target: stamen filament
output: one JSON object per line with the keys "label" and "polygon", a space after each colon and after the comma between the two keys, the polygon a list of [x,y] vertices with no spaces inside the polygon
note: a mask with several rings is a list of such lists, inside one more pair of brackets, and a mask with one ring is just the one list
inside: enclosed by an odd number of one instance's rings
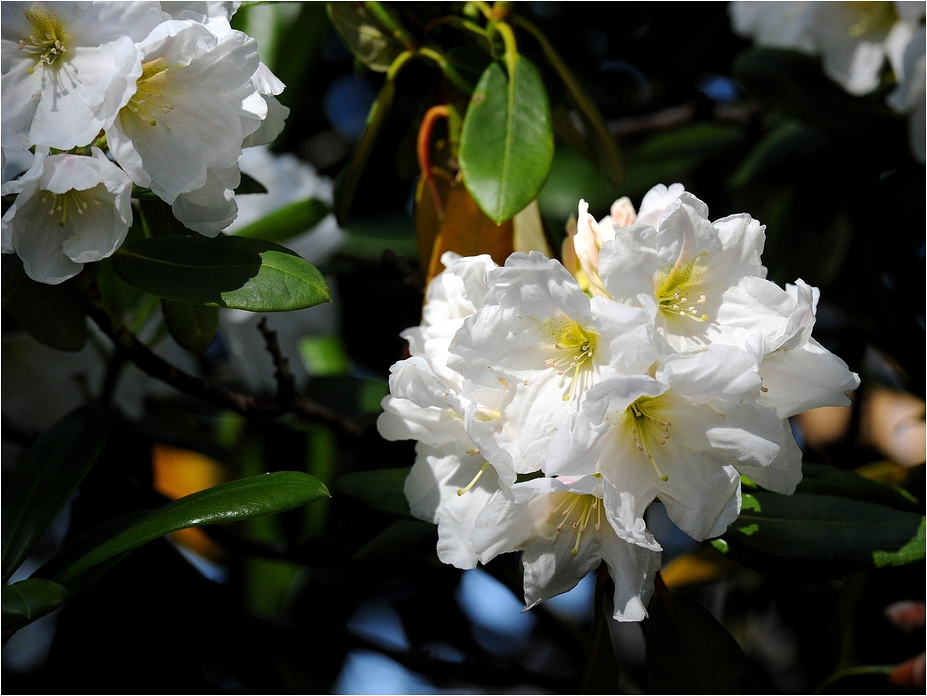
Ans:
{"label": "stamen filament", "polygon": [[489,466],[489,462],[485,462],[481,468],[466,487],[457,491],[457,495],[461,496],[470,490],[478,481]]}

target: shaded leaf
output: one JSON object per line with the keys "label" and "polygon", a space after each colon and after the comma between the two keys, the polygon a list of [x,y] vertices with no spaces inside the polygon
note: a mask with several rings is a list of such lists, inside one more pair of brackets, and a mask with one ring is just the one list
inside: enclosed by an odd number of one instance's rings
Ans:
{"label": "shaded leaf", "polygon": [[[368,115],[365,130],[353,153],[350,161],[341,172],[336,181],[334,193],[334,210],[339,226],[346,227],[357,187],[363,175],[367,161],[391,107],[395,93],[395,81],[388,76]],[[392,77],[398,72],[393,70]]]}
{"label": "shaded leaf", "polygon": [[620,693],[620,676],[616,653],[612,640],[609,625],[612,618],[608,608],[614,587],[604,567],[600,567],[597,575],[594,599],[593,619],[586,650],[586,660],[583,672],[583,694],[603,693]]}
{"label": "shaded leaf", "polygon": [[336,30],[353,54],[361,60],[371,69],[378,72],[386,72],[396,58],[406,48],[367,9],[362,2],[329,2],[327,6],[328,14]]}
{"label": "shaded leaf", "polygon": [[237,480],[186,496],[170,503],[117,532],[90,551],[65,565],[57,563],[48,566],[56,582],[66,585],[96,566],[116,556],[138,548],[148,542],[180,529],[253,518],[283,512],[329,496],[326,487],[314,477],[300,472],[282,471]]}
{"label": "shaded leaf", "polygon": [[839,577],[851,570],[909,563],[925,559],[924,517],[916,513],[894,509],[881,504],[824,494],[798,493],[788,496],[758,490],[753,494],[744,496],[745,502],[739,518],[729,527],[723,538],[728,546],[728,555],[734,560],[764,572],[776,572],[798,577]]}
{"label": "shaded leaf", "polygon": [[14,254],[2,254],[2,282],[3,308],[9,311],[16,320],[33,338],[54,349],[75,352],[83,349],[87,339],[86,317],[78,300],[67,286],[51,285],[37,282],[27,277],[19,257]]}
{"label": "shaded leaf", "polygon": [[[557,73],[576,107],[586,129],[586,143],[576,149],[582,154],[595,162],[599,170],[614,187],[621,186],[623,179],[623,169],[620,151],[600,113],[566,65],[543,34],[529,22],[520,17],[514,18],[518,25],[528,30],[541,46],[547,60]],[[562,127],[565,132],[574,131],[568,117]]]}
{"label": "shaded leaf", "polygon": [[307,198],[287,205],[237,231],[236,236],[275,242],[282,242],[310,229],[320,223],[331,211],[327,204],[317,198]]}
{"label": "shaded leaf", "polygon": [[123,281],[145,292],[177,302],[264,312],[300,309],[331,300],[326,281],[316,268],[293,252],[272,242],[231,236],[220,236],[213,239],[197,236],[146,239],[124,245],[113,258],[113,268]]}
{"label": "shaded leaf", "polygon": [[95,405],[79,409],[63,417],[42,434],[26,452],[7,484],[3,486],[2,523],[2,578],[5,583],[29,555],[55,517],[69,500],[96,460],[117,418],[116,411],[106,406]]}
{"label": "shaded leaf", "polygon": [[46,579],[31,578],[9,585],[4,585],[2,589],[2,631],[15,631],[58,608],[68,597],[68,589],[59,584]]}
{"label": "shaded leaf", "polygon": [[267,194],[267,188],[259,181],[244,172],[240,172],[240,184],[235,190],[235,195],[252,194]]}
{"label": "shaded leaf", "polygon": [[436,525],[418,520],[399,520],[385,528],[353,555],[353,560],[358,562],[394,565],[405,563],[410,556],[421,555],[434,556],[437,539],[437,529]]}
{"label": "shaded leaf", "polygon": [[166,326],[170,334],[180,346],[196,354],[202,354],[212,342],[218,327],[219,311],[217,307],[180,303],[162,299],[161,304]]}
{"label": "shaded leaf", "polygon": [[681,592],[668,590],[658,578],[656,591],[648,607],[649,617],[646,622],[645,633],[646,666],[650,693],[661,694],[738,694],[763,692],[752,676],[750,664],[737,642],[703,605]]}
{"label": "shaded leaf", "polygon": [[345,475],[337,479],[334,484],[335,489],[339,492],[357,499],[372,509],[408,516],[410,515],[409,506],[404,493],[404,483],[412,467],[402,467],[400,468],[357,472]]}
{"label": "shaded leaf", "polygon": [[512,75],[510,80],[499,63],[493,63],[484,72],[473,94],[463,122],[459,160],[465,184],[485,214],[498,224],[510,219],[537,197],[550,171],[554,150],[551,116],[546,90],[537,69],[523,56],[516,56]]}
{"label": "shaded leaf", "polygon": [[796,493],[825,494],[877,503],[902,510],[913,511],[919,510],[920,506],[916,498],[903,489],[866,478],[853,471],[841,470],[831,466],[809,463],[803,463],[803,480],[797,485]]}

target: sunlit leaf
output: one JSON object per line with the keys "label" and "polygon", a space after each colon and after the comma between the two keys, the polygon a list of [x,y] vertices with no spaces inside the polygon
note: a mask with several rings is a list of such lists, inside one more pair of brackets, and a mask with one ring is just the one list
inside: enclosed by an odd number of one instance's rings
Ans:
{"label": "sunlit leaf", "polygon": [[682,593],[668,589],[658,580],[656,591],[648,607],[649,616],[645,630],[646,665],[650,694],[731,694],[764,693],[751,674],[751,667],[741,648],[730,634],[703,605]]}
{"label": "sunlit leaf", "polygon": [[217,307],[180,303],[162,299],[161,304],[166,326],[169,332],[179,345],[195,354],[202,354],[212,342],[218,327],[219,311]]}
{"label": "sunlit leaf", "polygon": [[335,28],[353,54],[363,61],[370,69],[380,72],[386,72],[395,59],[406,48],[391,33],[388,28],[384,27],[361,2],[332,2],[327,4],[328,14]]}
{"label": "sunlit leaf", "polygon": [[358,472],[345,475],[335,481],[334,486],[337,491],[357,499],[372,509],[387,512],[409,516],[409,506],[404,493],[405,480],[409,474],[410,466],[400,468]]}
{"label": "sunlit leaf", "polygon": [[300,472],[282,471],[237,480],[186,496],[170,503],[117,532],[84,555],[72,560],[49,563],[48,570],[52,579],[66,586],[84,573],[115,556],[126,553],[166,534],[185,528],[241,520],[278,513],[304,505],[329,495],[325,486],[314,477]]}
{"label": "sunlit leaf", "polygon": [[5,583],[29,555],[55,517],[69,500],[94,463],[117,419],[117,413],[110,407],[95,405],[79,409],[65,416],[45,431],[25,453],[8,482],[3,486],[2,523],[2,578]]}
{"label": "sunlit leaf", "polygon": [[51,348],[66,351],[80,351],[86,343],[87,335],[86,318],[79,302],[70,289],[64,286],[39,283],[27,277],[19,257],[14,254],[2,254],[3,306],[32,337]]}
{"label": "sunlit leaf", "polygon": [[499,63],[493,63],[484,72],[473,94],[464,119],[459,157],[465,184],[482,210],[497,224],[510,219],[536,198],[550,171],[554,148],[550,109],[545,87],[537,70],[524,56],[517,56],[511,80]]}
{"label": "sunlit leaf", "polygon": [[319,270],[291,251],[272,242],[231,236],[220,236],[213,239],[196,236],[146,239],[124,245],[113,258],[113,268],[123,281],[153,295],[178,302],[262,312],[300,309],[331,300],[327,285]]}
{"label": "sunlit leaf", "polygon": [[2,628],[4,632],[17,630],[56,609],[64,603],[68,596],[68,589],[59,584],[46,579],[31,578],[9,585],[4,585],[2,589]]}

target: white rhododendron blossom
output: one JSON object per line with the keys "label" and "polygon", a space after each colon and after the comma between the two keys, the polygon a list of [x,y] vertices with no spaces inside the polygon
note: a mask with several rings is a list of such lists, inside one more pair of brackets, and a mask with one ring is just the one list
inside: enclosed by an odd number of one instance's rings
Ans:
{"label": "white rhododendron blossom", "polygon": [[744,213],[710,221],[708,207],[678,184],[653,187],[636,212],[628,199],[617,200],[606,218],[596,221],[581,200],[572,243],[572,276],[560,263],[537,252],[512,254],[500,268],[486,257],[461,258],[449,253],[442,258],[447,267],[428,287],[421,325],[403,332],[412,357],[394,364],[378,427],[386,439],[417,439],[416,461],[404,487],[413,515],[438,524],[440,560],[467,569],[507,551],[522,551],[526,606],[531,606],[569,589],[604,560],[615,583],[615,619],[644,619],[661,549],[645,526],[644,513],[653,500],[662,501],[672,520],[695,540],[719,536],[741,512],[741,477],[775,492],[791,494],[801,478],[801,453],[787,418],[812,407],[846,404],[859,378],[811,337],[819,292],[800,280],[784,289],[768,280],[760,258],[765,241],[764,226]]}
{"label": "white rhododendron blossom", "polygon": [[87,262],[98,261],[111,255],[123,241],[132,222],[131,197],[132,182],[123,171],[110,162],[99,149],[93,148],[91,157],[66,154],[48,156],[48,148],[39,147],[31,168],[21,177],[2,186],[3,195],[19,194],[2,219],[2,249],[4,253],[18,253],[29,277],[43,283],[56,284],[76,275]]}
{"label": "white rhododendron blossom", "polygon": [[2,6],[2,113],[2,144],[8,148],[27,149],[33,146],[46,146],[64,150],[93,143],[101,129],[108,128],[135,91],[135,82],[142,73],[141,57],[137,46],[163,18],[157,2],[112,3],[5,2]]}
{"label": "white rhododendron blossom", "polygon": [[[2,143],[5,162],[34,149],[53,148],[87,160],[108,159],[119,171],[119,178],[149,189],[170,205],[174,216],[187,227],[206,236],[215,236],[233,222],[239,212],[234,192],[241,182],[239,163],[243,148],[269,142],[281,132],[288,110],[275,99],[285,86],[259,59],[255,40],[230,26],[229,20],[240,3],[226,2],[161,3],[155,2],[92,2],[82,3],[4,2],[2,9]],[[48,231],[36,231],[29,241],[24,231],[9,232],[17,240],[4,245],[4,252],[20,254],[34,279],[55,283],[78,273],[82,262],[97,260],[115,251],[107,240],[123,241],[131,214],[122,212],[123,193],[119,194],[120,213],[112,216],[113,229],[102,230],[103,216],[93,217],[94,229],[78,229],[81,217],[65,223],[71,234],[66,244],[50,244]],[[3,189],[9,193],[26,192],[30,185],[24,180]],[[24,209],[33,205],[17,199],[20,231]],[[101,165],[83,164],[86,171]]]}

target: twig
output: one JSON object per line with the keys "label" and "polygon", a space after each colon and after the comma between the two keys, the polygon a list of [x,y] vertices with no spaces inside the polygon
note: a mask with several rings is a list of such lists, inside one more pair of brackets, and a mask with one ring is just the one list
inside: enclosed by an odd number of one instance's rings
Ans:
{"label": "twig", "polygon": [[131,333],[100,297],[97,286],[90,286],[84,295],[85,309],[88,315],[113,342],[139,369],[187,394],[197,397],[207,402],[245,414],[274,417],[289,413],[310,421],[322,423],[346,435],[363,437],[369,429],[363,424],[343,416],[321,405],[294,392],[287,400],[268,401],[223,387],[217,386],[181,370],[154,353]]}
{"label": "twig", "polygon": [[267,316],[261,318],[257,326],[262,335],[275,367],[275,376],[278,387],[278,403],[292,403],[298,396],[295,378],[289,367],[289,360],[283,355],[279,343],[277,333],[269,328],[267,322]]}

